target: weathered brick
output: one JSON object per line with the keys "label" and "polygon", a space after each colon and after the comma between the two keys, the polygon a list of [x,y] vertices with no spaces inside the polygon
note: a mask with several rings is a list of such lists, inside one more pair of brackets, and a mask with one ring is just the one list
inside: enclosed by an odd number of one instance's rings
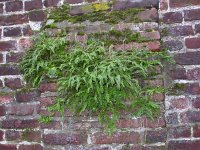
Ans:
{"label": "weathered brick", "polygon": [[199,110],[200,106],[200,97],[198,97],[192,100],[192,107],[194,108],[198,108]]}
{"label": "weathered brick", "polygon": [[181,23],[183,19],[182,14],[181,12],[167,12],[169,13],[165,13],[163,16],[163,22],[166,23]]}
{"label": "weathered brick", "polygon": [[174,113],[167,114],[166,117],[166,124],[167,124],[171,125],[169,124],[174,125],[178,124],[179,120],[178,122],[178,115],[175,111]]}
{"label": "weathered brick", "polygon": [[142,127],[145,119],[143,118],[138,118],[136,119],[120,119],[117,123],[117,127],[120,128],[137,128]]}
{"label": "weathered brick", "polygon": [[169,3],[170,1],[169,5],[170,3],[170,7],[174,8],[179,7],[183,7],[195,5],[200,5],[200,1],[198,0],[170,0]]}
{"label": "weathered brick", "polygon": [[50,134],[44,134],[43,137],[43,141],[45,144],[54,145],[60,145],[75,144],[75,145],[80,144],[85,144],[87,141],[87,136],[85,132],[80,132],[82,133],[75,132],[77,133],[67,133],[69,134],[62,133],[58,134],[60,133]]}
{"label": "weathered brick", "polygon": [[1,65],[0,68],[0,76],[9,75],[19,75],[20,73],[19,68],[17,66],[11,65]]}
{"label": "weathered brick", "polygon": [[5,8],[6,12],[10,12],[21,11],[23,8],[23,2],[21,1],[16,0],[18,1],[14,1],[8,2],[6,3],[6,7]]}
{"label": "weathered brick", "polygon": [[177,51],[182,49],[183,47],[183,45],[181,41],[177,40],[168,40],[170,41],[165,41],[164,43],[164,47],[171,51]]}
{"label": "weathered brick", "polygon": [[0,130],[0,141],[3,141],[4,132]]}
{"label": "weathered brick", "polygon": [[54,97],[41,97],[40,100],[40,106],[43,107],[44,105],[44,107],[52,105],[55,101],[56,98]]}
{"label": "weathered brick", "polygon": [[[3,54],[2,53],[0,53],[0,63],[3,63]],[[0,86],[0,87],[2,87]],[[0,84],[1,85],[1,84]]]}
{"label": "weathered brick", "polygon": [[44,3],[45,8],[46,7],[50,7],[57,6],[57,5],[59,1],[60,0],[45,0]]}
{"label": "weathered brick", "polygon": [[41,142],[41,131],[26,130],[22,132],[22,137],[24,141],[39,142]]}
{"label": "weathered brick", "polygon": [[195,125],[193,128],[193,137],[200,137],[200,126],[199,125]]}
{"label": "weathered brick", "polygon": [[43,150],[43,147],[39,144],[35,144],[33,145],[20,145],[18,149],[19,150]]}
{"label": "weathered brick", "polygon": [[12,15],[0,16],[0,25],[2,26],[15,25],[19,24],[28,23],[28,15],[26,14],[16,14]]}
{"label": "weathered brick", "polygon": [[186,72],[187,71],[183,68],[175,68],[177,69],[170,70],[169,74],[172,79],[187,79]]}
{"label": "weathered brick", "polygon": [[11,130],[7,130],[5,133],[5,139],[8,141],[20,140],[22,135],[21,136],[21,132],[19,131]]}
{"label": "weathered brick", "polygon": [[0,144],[0,149],[3,150],[17,150],[17,146],[16,145],[6,144]]}
{"label": "weathered brick", "polygon": [[23,38],[19,40],[19,49],[23,51],[27,50],[27,49],[31,48],[31,47],[33,44],[32,40],[30,39],[32,38]]}
{"label": "weathered brick", "polygon": [[21,59],[23,55],[23,53],[21,52],[16,53],[12,52],[11,52],[6,55],[6,59],[7,63],[19,63],[19,62]]}
{"label": "weathered brick", "polygon": [[169,127],[168,134],[168,138],[186,138],[191,136],[191,127],[189,126],[179,126],[175,127]]}
{"label": "weathered brick", "polygon": [[158,130],[146,131],[145,136],[146,137],[145,140],[146,143],[152,143],[165,142],[167,138],[167,134],[166,130],[162,129],[160,130]]}
{"label": "weathered brick", "polygon": [[161,47],[161,45],[159,41],[152,41],[147,43],[147,48],[152,51],[160,51]]}
{"label": "weathered brick", "polygon": [[30,21],[44,21],[46,19],[46,15],[44,11],[41,10],[37,11],[39,10],[35,11],[31,11],[29,14],[29,17]]}
{"label": "weathered brick", "polygon": [[1,104],[5,103],[9,103],[14,101],[14,96],[9,94],[4,93],[6,94],[2,95],[0,95],[0,102]]}
{"label": "weathered brick", "polygon": [[177,26],[168,28],[168,31],[169,35],[174,36],[185,36],[194,35],[194,32],[192,26],[188,25],[184,25],[186,26]]}
{"label": "weathered brick", "polygon": [[1,105],[0,108],[0,116],[4,116],[6,114],[5,110],[5,106]]}
{"label": "weathered brick", "polygon": [[[166,123],[164,118],[162,117],[158,117],[160,118],[156,118],[153,120],[146,118],[146,119],[143,125],[147,128],[156,128],[165,127]],[[142,122],[139,123],[142,124]]]}
{"label": "weathered brick", "polygon": [[12,115],[23,116],[28,115],[32,115],[34,111],[35,105],[31,104],[14,104],[7,106],[6,111],[7,109],[7,114]]}
{"label": "weathered brick", "polygon": [[53,121],[47,124],[45,123],[40,123],[41,130],[42,129],[50,129],[55,130],[62,129],[62,127],[61,122],[57,121]]}
{"label": "weathered brick", "polygon": [[35,128],[39,127],[39,125],[38,120],[32,119],[28,120],[24,120],[10,119],[6,119],[8,120],[4,120],[0,123],[2,124],[2,128],[7,129],[24,129],[31,128]]}
{"label": "weathered brick", "polygon": [[4,4],[0,4],[0,12],[2,15],[3,11]]}
{"label": "weathered brick", "polygon": [[42,1],[40,0],[33,0],[29,1],[26,1],[25,4],[25,10],[28,11],[36,9],[41,9],[42,7]]}
{"label": "weathered brick", "polygon": [[191,9],[189,10],[185,10],[184,13],[184,17],[185,21],[199,20],[200,20],[200,9]]}
{"label": "weathered brick", "polygon": [[156,8],[152,8],[150,9],[146,9],[146,10],[139,13],[138,13],[137,17],[142,21],[156,21],[154,22],[158,21],[158,17],[159,19],[158,14],[158,10]]}
{"label": "weathered brick", "polygon": [[195,31],[196,33],[200,33],[200,24],[196,24],[195,27]]}
{"label": "weathered brick", "polygon": [[82,3],[84,1],[82,0],[65,0],[66,3],[71,4]]}
{"label": "weathered brick", "polygon": [[[199,65],[200,63],[200,58],[199,60],[200,56],[200,52],[196,51],[198,52],[189,52],[175,55],[174,60],[175,58],[176,63],[182,65]],[[199,42],[200,44],[200,41]]]}
{"label": "weathered brick", "polygon": [[5,51],[16,50],[16,43],[17,45],[16,41],[1,41],[0,44],[0,51]]}
{"label": "weathered brick", "polygon": [[21,28],[19,27],[7,27],[5,28],[4,29],[4,33],[3,33],[5,37],[18,37],[22,35]]}
{"label": "weathered brick", "polygon": [[189,69],[187,72],[187,78],[190,80],[199,80],[200,78],[200,68],[196,68],[192,69]]}
{"label": "weathered brick", "polygon": [[39,100],[40,94],[37,90],[29,90],[25,91],[21,90],[23,91],[18,91],[16,94],[16,101],[20,102],[24,102],[37,101]]}
{"label": "weathered brick", "polygon": [[94,134],[93,133],[92,140],[94,143],[95,144],[113,144],[111,143],[125,144],[129,143],[130,144],[134,144],[140,142],[140,134],[136,132],[121,132],[115,133],[111,136],[109,136],[103,133],[98,132]]}
{"label": "weathered brick", "polygon": [[199,83],[190,83],[192,84],[187,84],[186,87],[186,93],[188,93],[194,95],[200,94],[200,87]]}
{"label": "weathered brick", "polygon": [[200,48],[200,38],[186,38],[185,41],[186,47],[190,49],[196,49]]}
{"label": "weathered brick", "polygon": [[195,150],[199,149],[200,145],[200,141],[198,140],[193,141],[191,140],[180,140],[178,141],[169,141],[168,148],[170,150]]}
{"label": "weathered brick", "polygon": [[173,99],[168,102],[169,103],[167,109],[173,110],[174,109],[183,109],[187,108],[189,103],[188,99],[184,98],[180,98],[176,99]]}
{"label": "weathered brick", "polygon": [[140,35],[146,39],[149,40],[159,40],[160,38],[160,33],[157,31],[153,31],[155,32],[141,32]]}
{"label": "weathered brick", "polygon": [[186,123],[199,123],[200,121],[200,111],[186,111],[188,112],[184,112],[180,115],[181,121],[181,122]]}
{"label": "weathered brick", "polygon": [[57,84],[55,83],[42,83],[40,86],[39,90],[42,92],[48,91],[52,92],[56,92],[57,90]]}

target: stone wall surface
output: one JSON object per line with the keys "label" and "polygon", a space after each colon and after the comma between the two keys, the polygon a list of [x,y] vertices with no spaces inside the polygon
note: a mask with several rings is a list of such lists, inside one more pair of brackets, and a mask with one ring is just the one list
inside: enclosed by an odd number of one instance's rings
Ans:
{"label": "stone wall surface", "polygon": [[[38,118],[42,115],[47,114],[46,107],[52,104],[56,96],[56,83],[44,83],[37,89],[24,90],[25,84],[19,69],[18,64],[24,53],[32,44],[31,37],[39,31],[47,18],[46,10],[67,3],[74,7],[70,13],[74,15],[89,13],[86,9],[80,8],[91,3],[108,2],[109,0],[24,0],[0,0],[0,150],[167,150],[198,150],[200,146],[200,110],[200,84],[199,86],[200,73],[200,0],[116,0],[111,10],[125,10],[129,8],[144,8],[144,10],[137,15],[141,22],[133,23],[122,22],[112,25],[105,23],[99,22],[83,24],[86,34],[102,31],[108,31],[112,29],[122,30],[127,28],[134,32],[137,32],[144,37],[150,39],[149,41],[140,43],[133,42],[123,45],[115,45],[116,49],[124,50],[132,47],[137,48],[146,47],[153,51],[160,51],[164,45],[175,59],[177,65],[171,66],[166,66],[167,68],[161,75],[155,80],[150,81],[151,84],[157,86],[163,86],[163,73],[165,76],[165,85],[172,84],[176,88],[171,92],[164,95],[160,94],[153,97],[161,105],[161,115],[153,121],[144,117],[136,118],[131,118],[127,113],[117,124],[118,131],[111,136],[104,134],[102,129],[99,125],[95,116],[91,118],[87,115],[78,117],[74,117],[70,112],[66,112],[64,121],[58,112],[51,124],[43,124],[38,122]],[[70,25],[65,22],[59,22],[56,30],[46,29],[50,36],[54,36],[64,28]],[[85,40],[84,36],[73,34],[70,38],[77,40]],[[77,26],[70,24],[71,28]]]}

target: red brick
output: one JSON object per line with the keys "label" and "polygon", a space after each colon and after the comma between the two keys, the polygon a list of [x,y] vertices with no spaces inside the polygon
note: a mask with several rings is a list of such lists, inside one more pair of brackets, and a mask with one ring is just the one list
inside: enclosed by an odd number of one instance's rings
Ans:
{"label": "red brick", "polygon": [[147,43],[147,48],[153,51],[160,51],[161,45],[159,41],[152,41]]}
{"label": "red brick", "polygon": [[82,0],[65,0],[65,2],[71,4],[82,3],[84,1]]}
{"label": "red brick", "polygon": [[167,12],[169,13],[165,13],[163,16],[163,22],[166,23],[181,23],[183,19],[182,14],[181,12]]}
{"label": "red brick", "polygon": [[42,92],[48,91],[52,92],[56,92],[57,91],[57,87],[56,83],[42,83],[40,86],[39,90]]}
{"label": "red brick", "polygon": [[5,103],[9,103],[14,101],[14,96],[7,94],[5,95],[0,95],[0,102],[1,104]]}
{"label": "red brick", "polygon": [[200,146],[200,141],[198,140],[193,141],[191,140],[181,140],[177,141],[169,141],[168,148],[170,150],[198,150]]}
{"label": "red brick", "polygon": [[26,14],[16,14],[12,15],[0,16],[0,25],[2,26],[15,25],[19,24],[28,23],[28,15]]}
{"label": "red brick", "polygon": [[200,5],[200,1],[198,0],[170,0],[170,7],[174,8],[179,7],[183,7],[195,5]]}
{"label": "red brick", "polygon": [[170,71],[169,73],[171,78],[174,79],[187,79],[186,72],[187,71],[183,68],[179,68],[171,70]]}
{"label": "red brick", "polygon": [[147,128],[156,128],[165,127],[166,125],[165,119],[162,117],[158,118],[154,118],[153,120],[146,118],[145,123],[144,121],[144,126]]}
{"label": "red brick", "polygon": [[120,119],[117,124],[117,127],[120,128],[137,128],[142,127],[145,119],[143,118],[138,118],[136,119]]}
{"label": "red brick", "polygon": [[19,27],[7,27],[5,28],[4,29],[4,33],[3,33],[5,37],[18,37],[22,35],[21,28]]}
{"label": "red brick", "polygon": [[186,38],[185,43],[187,48],[192,49],[196,49],[200,48],[200,38]]}
{"label": "red brick", "polygon": [[179,110],[184,109],[186,109],[187,108],[189,103],[188,99],[184,98],[181,98],[177,99],[171,99],[173,100],[169,101],[169,104],[168,109],[172,110],[175,109],[181,109]]}
{"label": "red brick", "polygon": [[17,45],[16,41],[1,41],[0,44],[0,51],[5,51],[16,50],[16,43]]}
{"label": "red brick", "polygon": [[114,143],[121,144],[134,144],[140,142],[140,134],[136,132],[121,132],[115,133],[111,136],[106,135],[103,133],[98,132],[94,134],[93,135],[92,140],[94,143],[95,144],[110,144]]}
{"label": "red brick", "polygon": [[6,144],[0,144],[0,149],[3,150],[17,150],[17,146],[16,145]]}
{"label": "red brick", "polygon": [[10,12],[21,11],[23,9],[23,5],[22,1],[10,1],[12,2],[8,2],[7,1],[6,6],[5,8],[6,12]]}
{"label": "red brick", "polygon": [[187,126],[179,126],[175,127],[170,127],[168,131],[168,138],[189,138],[191,135],[191,127]]}
{"label": "red brick", "polygon": [[29,27],[31,26],[27,25],[25,26],[24,26],[22,30],[23,30],[23,34],[24,36],[28,36],[33,35],[33,30]]}
{"label": "red brick", "polygon": [[5,137],[7,141],[11,141],[20,140],[21,138],[21,131],[9,130],[8,129],[5,133]]}
{"label": "red brick", "polygon": [[18,62],[22,59],[23,53],[22,52],[14,53],[15,52],[11,52],[6,55],[6,59],[7,63],[20,63]]}
{"label": "red brick", "polygon": [[200,9],[195,9],[191,10],[192,9],[184,11],[184,13],[185,15],[184,14],[185,21],[199,20],[200,20]]}
{"label": "red brick", "polygon": [[160,130],[161,129],[158,130],[146,131],[145,136],[145,142],[148,143],[152,143],[165,142],[167,138],[167,134],[166,130],[162,129]]}
{"label": "red brick", "polygon": [[24,129],[31,128],[35,128],[39,127],[38,120],[33,119],[29,120],[23,120],[11,119],[7,119],[2,121],[1,122],[2,127],[1,125],[1,127],[5,129]]}
{"label": "red brick", "polygon": [[1,66],[0,67],[0,76],[9,75],[19,75],[20,73],[19,68],[17,66],[11,65],[7,66],[9,65],[3,66],[5,65]]}
{"label": "red brick", "polygon": [[198,108],[199,110],[200,106],[200,97],[198,97],[192,100],[192,107],[194,108]]}
{"label": "red brick", "polygon": [[46,18],[46,13],[43,11],[41,10],[37,11],[39,10],[35,11],[31,11],[29,14],[29,17],[30,21],[44,21]]}
{"label": "red brick", "polygon": [[37,101],[39,100],[40,94],[37,90],[32,90],[28,91],[30,90],[25,91],[21,90],[23,91],[18,91],[16,94],[16,101],[20,102],[24,102]]}
{"label": "red brick", "polygon": [[40,0],[33,0],[29,1],[26,1],[25,4],[25,10],[28,11],[36,9],[41,9],[42,7],[42,1]]}
{"label": "red brick", "polygon": [[2,15],[3,11],[4,4],[0,4],[0,12]]}
{"label": "red brick", "polygon": [[18,149],[19,150],[43,150],[43,147],[42,146],[38,144],[33,144],[35,145],[20,145]]}
{"label": "red brick", "polygon": [[189,111],[181,113],[180,118],[181,118],[181,122],[186,123],[199,123],[200,121],[200,111]]}
{"label": "red brick", "polygon": [[192,26],[188,25],[184,25],[186,26],[180,26],[170,27],[168,30],[169,35],[174,36],[185,36],[194,35],[194,32]]}
{"label": "red brick", "polygon": [[45,0],[44,3],[45,8],[46,7],[50,7],[57,6],[57,5],[59,1],[60,0]]}
{"label": "red brick", "polygon": [[4,132],[0,130],[0,141],[3,141]]}
{"label": "red brick", "polygon": [[43,137],[43,141],[45,144],[54,145],[62,145],[73,144],[71,145],[83,144],[87,143],[87,136],[85,132],[80,132],[82,133],[75,132],[77,133],[67,133],[69,134],[62,133],[48,134],[44,134]]}
{"label": "red brick", "polygon": [[7,106],[7,114],[11,115],[22,116],[28,115],[32,115],[34,111],[35,105],[29,104],[13,104],[9,106]]}
{"label": "red brick", "polygon": [[4,116],[6,114],[5,110],[5,106],[1,105],[0,108],[0,116]]}
{"label": "red brick", "polygon": [[[175,58],[174,58],[177,64],[184,65],[199,65],[200,63],[200,58],[199,60],[200,56],[200,52],[196,51],[198,52],[189,52],[175,55]],[[200,44],[200,41],[199,42]]]}

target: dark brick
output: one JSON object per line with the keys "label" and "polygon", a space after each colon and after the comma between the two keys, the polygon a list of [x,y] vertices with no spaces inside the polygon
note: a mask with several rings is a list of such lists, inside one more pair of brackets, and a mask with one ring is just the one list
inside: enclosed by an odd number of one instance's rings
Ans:
{"label": "dark brick", "polygon": [[174,36],[185,36],[194,35],[194,32],[192,26],[188,25],[186,26],[180,26],[170,27],[168,30],[169,35]]}
{"label": "dark brick", "polygon": [[39,88],[40,91],[43,92],[48,91],[52,92],[56,92],[57,90],[57,84],[55,83],[42,83]]}
{"label": "dark brick", "polygon": [[194,95],[200,94],[200,88],[199,83],[190,83],[192,84],[187,84],[186,89],[186,93],[188,93]]}
{"label": "dark brick", "polygon": [[195,27],[195,31],[196,33],[200,33],[200,24],[196,24]]}
{"label": "dark brick", "polygon": [[178,124],[178,115],[175,111],[174,113],[167,114],[166,119],[166,124],[170,124],[174,125]]}
{"label": "dark brick", "polygon": [[[2,53],[0,53],[0,63],[3,63],[3,54]],[[2,87],[0,86],[0,87]],[[0,84],[1,85],[1,84]]]}
{"label": "dark brick", "polygon": [[46,7],[50,7],[57,6],[57,5],[59,1],[60,0],[45,0],[44,3],[45,8]]}
{"label": "dark brick", "polygon": [[200,111],[186,111],[188,112],[184,112],[180,115],[181,121],[181,122],[186,123],[199,123],[200,121]]}
{"label": "dark brick", "polygon": [[65,0],[66,3],[71,4],[82,3],[84,1],[82,0]]}
{"label": "dark brick", "polygon": [[2,65],[1,67],[0,65],[0,76],[9,75],[19,75],[20,73],[19,68],[16,66],[8,65],[10,66],[6,65]]}
{"label": "dark brick", "polygon": [[200,137],[200,126],[199,125],[195,125],[193,128],[193,136],[196,137]]}
{"label": "dark brick", "polygon": [[192,107],[195,108],[199,109],[200,107],[200,97],[198,97],[192,100]]}
{"label": "dark brick", "polygon": [[183,68],[178,68],[176,69],[170,70],[169,74],[172,79],[187,79],[186,72],[187,71]]}
{"label": "dark brick", "polygon": [[43,147],[42,146],[38,144],[33,144],[35,145],[20,145],[18,149],[19,150],[43,150]]}
{"label": "dark brick", "polygon": [[147,130],[145,134],[146,136],[145,141],[146,139],[146,143],[152,143],[165,142],[167,138],[167,134],[166,130],[161,129],[161,130],[148,131]]}
{"label": "dark brick", "polygon": [[168,106],[169,104],[168,109],[170,110],[179,109],[179,110],[187,108],[189,103],[188,99],[184,98],[180,98],[176,99],[173,99],[167,103],[169,103]]}
{"label": "dark brick", "polygon": [[22,90],[23,91],[18,91],[16,94],[16,101],[21,102],[26,102],[35,101],[39,100],[40,94],[37,90],[24,91]]}
{"label": "dark brick", "polygon": [[181,41],[177,40],[171,40],[169,41],[165,41],[164,43],[164,47],[171,51],[177,51],[182,49],[183,47],[183,45]]}
{"label": "dark brick", "polygon": [[44,21],[46,18],[46,13],[44,11],[40,10],[38,11],[32,11],[29,13],[29,17],[30,21]]}
{"label": "dark brick", "polygon": [[200,5],[200,1],[198,0],[171,0],[169,1],[170,7],[174,8],[179,7],[183,7],[195,5]]}
{"label": "dark brick", "polygon": [[6,144],[0,144],[0,150],[17,150],[17,146],[16,145]]}
{"label": "dark brick", "polygon": [[123,144],[129,144],[127,143],[132,144],[139,143],[140,141],[140,137],[139,133],[135,132],[121,132],[115,133],[111,136],[107,135],[106,134],[97,132],[93,135],[92,140],[95,144],[110,144],[114,143]]}
{"label": "dark brick", "polygon": [[169,13],[165,13],[163,16],[163,22],[166,23],[181,23],[183,19],[182,14],[181,12],[167,12]]}
{"label": "dark brick", "polygon": [[187,71],[187,78],[190,80],[200,80],[200,68],[193,68],[195,69],[191,69]]}
{"label": "dark brick", "polygon": [[21,132],[19,131],[11,130],[7,130],[5,133],[5,137],[7,141],[12,141],[21,139]]}
{"label": "dark brick", "polygon": [[186,38],[185,43],[187,48],[192,49],[196,49],[200,48],[200,38]]}
{"label": "dark brick", "polygon": [[12,15],[0,16],[0,25],[3,26],[15,25],[19,24],[28,23],[28,15],[26,14],[16,14]]}
{"label": "dark brick", "polygon": [[31,1],[25,1],[25,10],[28,11],[36,9],[41,9],[42,7],[42,1],[40,0],[33,0]]}
{"label": "dark brick", "polygon": [[0,44],[0,51],[5,51],[16,50],[16,48],[17,42],[15,41],[1,41]]}
{"label": "dark brick", "polygon": [[191,140],[181,140],[177,141],[169,141],[168,148],[170,150],[198,150],[200,146],[200,141],[198,140],[193,141]]}
{"label": "dark brick", "polygon": [[12,53],[8,53],[6,56],[6,59],[7,63],[19,63],[19,62],[21,59],[23,55],[23,53],[21,52],[17,53],[11,52]]}
{"label": "dark brick", "polygon": [[20,11],[23,9],[23,2],[21,1],[10,1],[12,2],[7,2],[6,5],[5,9],[7,12],[11,12]]}
{"label": "dark brick", "polygon": [[0,141],[3,141],[4,132],[0,130]]}
{"label": "dark brick", "polygon": [[0,106],[0,116],[4,116],[6,114],[5,110],[5,106],[1,105],[3,106]]}
{"label": "dark brick", "polygon": [[23,30],[23,34],[24,36],[28,36],[33,35],[33,30],[29,27],[31,26],[27,25],[25,26],[24,26],[22,30]]}
{"label": "dark brick", "polygon": [[4,4],[0,4],[0,13],[3,13],[3,8]]}
{"label": "dark brick", "polygon": [[81,133],[75,132],[77,133],[72,134],[74,133],[69,134],[71,133],[66,134],[64,133],[46,134],[44,134],[43,137],[43,141],[45,144],[54,145],[60,145],[75,144],[75,145],[78,144],[83,144],[87,143],[87,137],[86,133]]}
{"label": "dark brick", "polygon": [[189,138],[191,135],[191,127],[187,126],[179,126],[175,127],[169,127],[168,134],[168,138]]}
{"label": "dark brick", "polygon": [[21,79],[17,78],[7,78],[3,81],[5,81],[5,86],[11,88],[13,90],[15,90],[23,87],[22,84]]}
{"label": "dark brick", "polygon": [[22,35],[21,30],[21,28],[19,27],[8,27],[4,28],[4,33],[3,33],[5,37],[17,37]]}
{"label": "dark brick", "polygon": [[[188,53],[184,53],[175,55],[175,57],[174,57],[177,64],[184,65],[199,65],[200,63],[200,58],[199,60],[200,56],[200,52],[186,52]],[[200,44],[200,41],[199,42]]]}
{"label": "dark brick", "polygon": [[199,20],[200,20],[200,9],[195,9],[191,10],[192,9],[184,11],[184,13],[185,15],[184,14],[185,21]]}

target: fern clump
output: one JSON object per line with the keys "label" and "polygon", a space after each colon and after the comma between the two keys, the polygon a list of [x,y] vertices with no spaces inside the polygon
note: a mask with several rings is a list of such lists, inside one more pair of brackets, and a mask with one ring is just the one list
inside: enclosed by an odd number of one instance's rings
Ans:
{"label": "fern clump", "polygon": [[[118,51],[114,50],[112,45],[109,47],[102,42],[92,39],[83,44],[79,43],[70,44],[61,38],[49,38],[44,35],[35,40],[37,41],[33,47],[24,58],[21,63],[21,69],[27,82],[37,87],[43,80],[52,79],[56,79],[58,87],[58,95],[57,100],[54,105],[51,106],[47,109],[52,112],[59,111],[64,115],[65,109],[69,109],[75,114],[79,115],[85,112],[97,115],[101,124],[110,132],[114,132],[116,122],[119,118],[122,110],[131,113],[136,116],[146,115],[148,117],[152,118],[159,113],[159,107],[151,98],[154,93],[162,93],[164,89],[156,87],[147,86],[141,83],[142,81],[150,78],[154,78],[155,74],[155,70],[158,66],[162,67],[161,60],[164,59],[169,59],[164,52],[153,52],[146,50],[138,50],[132,49],[128,51]],[[45,121],[50,119],[41,119]]]}

